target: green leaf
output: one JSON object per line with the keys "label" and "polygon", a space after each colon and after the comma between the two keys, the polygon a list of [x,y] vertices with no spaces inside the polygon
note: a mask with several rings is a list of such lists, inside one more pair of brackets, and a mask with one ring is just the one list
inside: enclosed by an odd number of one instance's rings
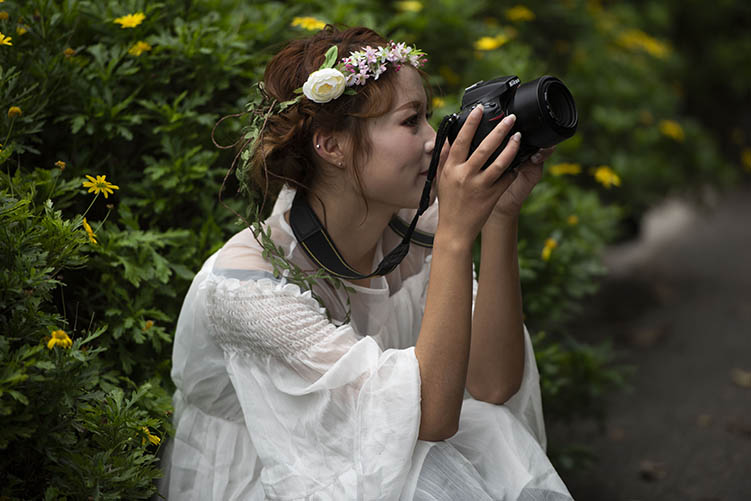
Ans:
{"label": "green leaf", "polygon": [[332,68],[335,64],[337,60],[338,52],[337,46],[333,45],[334,46],[330,47],[326,53],[324,62],[319,69]]}

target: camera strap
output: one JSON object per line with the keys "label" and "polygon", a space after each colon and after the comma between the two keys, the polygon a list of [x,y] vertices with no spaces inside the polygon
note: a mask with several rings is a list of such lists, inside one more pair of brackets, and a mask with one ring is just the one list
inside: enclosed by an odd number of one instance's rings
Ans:
{"label": "camera strap", "polygon": [[307,255],[318,265],[332,275],[343,279],[354,280],[387,274],[394,270],[407,254],[411,243],[424,247],[433,247],[433,235],[415,229],[419,218],[427,209],[430,203],[430,195],[439,162],[441,150],[446,139],[449,128],[459,119],[455,113],[444,117],[439,126],[430,165],[417,212],[409,224],[395,216],[388,225],[394,232],[402,237],[402,241],[384,257],[375,270],[369,274],[360,273],[346,263],[329,235],[303,195],[298,191],[294,199],[290,212],[290,225],[296,238]]}

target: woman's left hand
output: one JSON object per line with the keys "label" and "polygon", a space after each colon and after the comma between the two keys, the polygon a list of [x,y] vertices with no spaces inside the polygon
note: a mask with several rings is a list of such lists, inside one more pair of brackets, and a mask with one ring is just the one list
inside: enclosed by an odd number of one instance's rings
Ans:
{"label": "woman's left hand", "polygon": [[495,206],[494,209],[487,222],[516,218],[520,212],[523,203],[529,195],[534,187],[542,179],[542,169],[544,161],[553,153],[555,147],[539,149],[530,159],[523,163],[512,173],[507,174],[516,177],[501,196]]}

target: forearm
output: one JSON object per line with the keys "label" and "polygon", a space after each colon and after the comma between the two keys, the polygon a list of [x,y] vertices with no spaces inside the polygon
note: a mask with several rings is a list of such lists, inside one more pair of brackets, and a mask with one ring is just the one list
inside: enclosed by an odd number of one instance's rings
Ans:
{"label": "forearm", "polygon": [[439,230],[436,234],[424,315],[415,351],[420,368],[421,386],[421,410],[420,439],[433,441],[447,439],[457,431],[463,397],[468,363],[471,327],[471,308],[472,294],[471,265],[472,261],[471,242],[461,242],[443,236]]}
{"label": "forearm", "polygon": [[524,368],[524,344],[522,314],[522,302],[517,252],[517,218],[488,222],[482,230],[481,258],[478,289],[472,323],[471,345],[466,386],[472,397],[500,405],[513,395],[520,386]]}

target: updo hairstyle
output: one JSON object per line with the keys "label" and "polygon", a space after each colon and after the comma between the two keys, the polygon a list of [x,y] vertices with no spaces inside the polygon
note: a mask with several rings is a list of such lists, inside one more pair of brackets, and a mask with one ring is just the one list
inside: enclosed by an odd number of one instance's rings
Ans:
{"label": "updo hairstyle", "polygon": [[[390,67],[376,80],[368,79],[366,84],[352,87],[357,91],[356,95],[343,94],[337,99],[321,104],[302,98],[299,103],[288,108],[284,112],[271,115],[260,138],[251,160],[249,178],[253,186],[263,199],[275,198],[285,183],[304,193],[308,193],[315,176],[313,133],[318,130],[333,132],[347,131],[352,139],[353,155],[351,168],[359,185],[358,166],[370,153],[371,148],[365,128],[365,119],[383,115],[391,109],[396,94],[395,71]],[[351,28],[341,31],[330,24],[309,38],[292,41],[273,57],[266,68],[263,79],[266,93],[273,99],[283,102],[297,97],[294,91],[302,87],[310,74],[319,69],[329,48],[335,44],[338,48],[338,59],[346,57],[352,52],[368,46],[374,47],[387,46],[388,41],[372,30],[364,27]]]}

